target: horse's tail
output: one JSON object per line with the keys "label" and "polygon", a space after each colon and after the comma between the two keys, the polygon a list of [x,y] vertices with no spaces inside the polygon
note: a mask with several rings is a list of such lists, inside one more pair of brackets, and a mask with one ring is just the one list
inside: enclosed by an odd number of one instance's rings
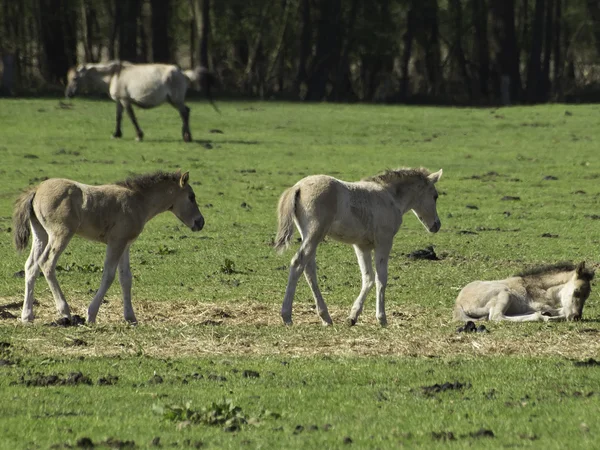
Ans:
{"label": "horse's tail", "polygon": [[20,252],[27,247],[31,232],[30,227],[30,223],[32,216],[35,217],[35,214],[33,210],[33,202],[37,188],[34,188],[22,193],[16,201],[14,206],[13,215],[13,240],[17,251]]}
{"label": "horse's tail", "polygon": [[214,102],[212,97],[211,90],[212,86],[216,85],[217,80],[214,74],[210,72],[208,68],[201,66],[199,66],[194,69],[188,70],[183,71],[184,75],[189,79],[190,83],[194,85],[198,83],[200,87],[200,90],[204,91],[209,102],[216,112],[220,113],[220,111]]}
{"label": "horse's tail", "polygon": [[281,195],[278,205],[278,230],[274,245],[274,248],[280,253],[288,247],[292,239],[294,231],[294,219],[297,199],[300,189],[297,185],[288,189]]}

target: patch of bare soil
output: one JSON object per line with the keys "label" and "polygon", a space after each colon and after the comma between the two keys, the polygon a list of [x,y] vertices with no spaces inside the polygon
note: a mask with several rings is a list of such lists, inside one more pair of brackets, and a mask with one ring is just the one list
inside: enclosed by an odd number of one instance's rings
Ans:
{"label": "patch of bare soil", "polygon": [[[335,325],[323,328],[311,302],[299,300],[294,303],[293,326],[284,326],[279,315],[279,302],[272,304],[245,301],[225,303],[133,301],[139,325],[133,327],[123,322],[121,302],[115,296],[100,308],[97,325],[71,328],[73,335],[65,342],[64,328],[45,328],[42,336],[39,331],[43,324],[55,320],[55,309],[51,299],[42,300],[36,310],[36,320],[33,326],[20,324],[18,319],[0,321],[0,328],[11,329],[11,343],[21,354],[45,356],[111,356],[142,355],[165,358],[235,355],[320,356],[375,356],[379,355],[424,357],[485,356],[556,356],[581,361],[597,357],[600,352],[600,339],[590,339],[591,331],[600,331],[600,322],[583,320],[576,323],[485,323],[489,332],[457,333],[457,323],[451,320],[451,308],[428,308],[409,303],[398,304],[390,299],[387,306],[389,325],[383,329],[376,321],[373,304],[368,303],[355,328],[344,325],[351,305],[330,305],[329,310]],[[73,311],[84,310],[87,304],[72,303]]]}

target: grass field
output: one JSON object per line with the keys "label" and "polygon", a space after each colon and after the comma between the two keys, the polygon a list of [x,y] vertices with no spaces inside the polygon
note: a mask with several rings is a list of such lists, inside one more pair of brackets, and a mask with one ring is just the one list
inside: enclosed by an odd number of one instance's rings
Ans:
{"label": "grass field", "polygon": [[[22,301],[24,282],[18,275],[28,255],[14,253],[11,232],[12,203],[21,190],[48,177],[65,177],[96,185],[155,170],[188,169],[207,226],[194,234],[169,213],[152,220],[132,248],[133,304],[140,325],[133,327],[123,324],[119,283],[113,285],[93,327],[62,328],[46,326],[56,318],[52,297],[43,277],[36,286],[36,322],[30,327],[18,323],[19,306],[0,309],[0,448],[136,447],[271,448],[523,447],[540,448],[591,448],[600,438],[600,342],[600,306],[595,283],[580,323],[487,324],[490,334],[457,334],[450,312],[459,289],[471,280],[504,278],[523,268],[569,260],[600,268],[600,174],[598,106],[557,105],[522,108],[483,109],[350,105],[220,102],[221,116],[204,103],[190,102],[193,144],[182,143],[178,113],[167,106],[137,113],[146,141],[135,143],[133,127],[125,118],[122,140],[109,139],[114,127],[114,104],[77,98],[68,106],[56,99],[0,99],[0,306]],[[317,254],[321,287],[335,324],[330,329],[320,326],[306,282],[301,281],[296,296],[293,327],[284,327],[278,316],[293,250],[278,256],[271,247],[276,228],[275,206],[282,191],[304,176],[323,172],[350,181],[398,166],[443,168],[438,206],[443,228],[435,235],[428,234],[412,214],[407,214],[393,246],[386,299],[389,327],[379,328],[374,317],[374,293],[370,295],[358,325],[349,329],[343,323],[360,288],[360,274],[352,248],[327,239]],[[83,315],[100,280],[104,246],[75,238],[59,262],[59,280],[74,313]],[[433,244],[440,261],[410,260],[406,254]]]}

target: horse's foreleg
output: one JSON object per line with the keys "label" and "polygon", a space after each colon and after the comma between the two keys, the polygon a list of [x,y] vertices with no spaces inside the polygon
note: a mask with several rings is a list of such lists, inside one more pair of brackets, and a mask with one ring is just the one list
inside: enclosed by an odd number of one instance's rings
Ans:
{"label": "horse's foreleg", "polygon": [[353,245],[356,254],[361,272],[362,280],[361,290],[353,305],[347,321],[350,326],[355,325],[359,316],[363,310],[364,302],[368,294],[371,290],[375,282],[375,278],[372,265],[372,251],[369,249],[362,249],[357,245]]}
{"label": "horse's foreleg", "polygon": [[391,243],[379,244],[375,250],[376,282],[376,293],[377,297],[376,302],[376,317],[381,325],[383,326],[387,325],[387,320],[385,310],[385,292],[387,284],[388,272],[388,261],[391,248]]}
{"label": "horse's foreleg", "polygon": [[132,274],[130,269],[129,248],[128,246],[123,252],[118,266],[119,274],[119,280],[121,285],[123,297],[124,315],[125,320],[130,323],[135,323],[137,322],[131,301]]}
{"label": "horse's foreleg", "polygon": [[73,235],[72,233],[63,234],[49,235],[48,242],[39,259],[39,266],[43,272],[52,293],[58,313],[63,317],[70,317],[70,308],[66,301],[63,293],[58,283],[56,275],[56,265],[59,258],[71,239]]}
{"label": "horse's foreleg", "polygon": [[128,244],[124,242],[117,243],[109,242],[107,246],[107,251],[103,269],[103,273],[100,286],[89,306],[88,309],[87,319],[88,323],[95,323],[98,311],[101,304],[107,291],[114,281],[116,270],[122,255]]}
{"label": "horse's foreleg", "polygon": [[189,128],[189,124],[190,108],[184,105],[177,108],[179,112],[182,120],[182,137],[185,142],[192,142],[191,132]]}
{"label": "horse's foreleg", "polygon": [[48,236],[39,223],[32,222],[31,226],[33,239],[31,251],[25,265],[25,293],[21,318],[22,322],[31,322],[34,318],[33,308],[34,294],[34,289],[35,283],[40,271],[39,260],[48,242]]}
{"label": "horse's foreleg", "polygon": [[125,108],[129,117],[133,124],[136,130],[137,137],[136,140],[141,141],[143,140],[144,135],[138,123],[134,113],[133,108],[131,104],[127,104]]}
{"label": "horse's foreleg", "polygon": [[315,254],[313,253],[312,257],[307,256],[308,261],[305,268],[304,274],[312,292],[315,300],[317,313],[324,325],[332,325],[332,320],[328,312],[327,306],[318,287],[317,276],[317,270]]}
{"label": "horse's foreleg", "polygon": [[115,131],[113,134],[113,138],[120,138],[122,137],[121,124],[122,122],[123,106],[118,100],[116,103],[116,126]]}

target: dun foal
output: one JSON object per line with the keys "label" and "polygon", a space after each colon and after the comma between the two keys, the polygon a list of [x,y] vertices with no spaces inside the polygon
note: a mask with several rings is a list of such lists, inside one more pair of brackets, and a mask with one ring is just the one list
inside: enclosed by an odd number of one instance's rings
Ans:
{"label": "dun foal", "polygon": [[482,319],[498,321],[502,320],[518,322],[530,321],[567,320],[581,320],[584,305],[591,292],[591,281],[594,276],[594,271],[585,268],[585,264],[582,262],[577,266],[567,262],[533,269],[503,280],[471,282],[462,289],[455,302],[454,320],[463,321]]}
{"label": "dun foal", "polygon": [[[441,226],[436,207],[438,194],[434,186],[442,175],[442,170],[430,174],[426,169],[398,169],[385,172],[358,182],[345,182],[326,175],[318,175],[306,177],[284,192],[279,200],[278,211],[279,226],[275,244],[277,250],[284,250],[291,241],[295,224],[302,238],[302,244],[291,262],[287,286],[281,312],[285,324],[292,325],[292,304],[298,280],[303,272],[315,299],[317,313],[324,325],[330,325],[332,321],[317,282],[317,269],[315,257],[318,244],[327,236],[339,241],[353,245],[362,274],[362,287],[348,318],[348,324],[354,325],[362,311],[365,298],[375,283],[377,296],[376,317],[381,325],[387,324],[384,301],[388,272],[388,261],[394,238],[401,225],[403,215],[411,209],[427,230],[435,234]],[[376,277],[373,272],[372,263],[373,250],[375,254]]]}
{"label": "dun foal", "polygon": [[112,61],[107,63],[85,64],[69,71],[68,76],[68,84],[65,93],[67,97],[73,97],[82,84],[108,92],[110,96],[116,103],[116,129],[112,137],[118,138],[122,136],[121,125],[123,109],[125,109],[136,130],[137,140],[141,141],[144,135],[136,119],[132,106],[133,104],[142,108],[152,108],[160,105],[166,101],[179,111],[183,123],[182,130],[183,140],[188,143],[192,140],[189,124],[190,109],[184,104],[187,90],[190,85],[198,83],[206,92],[207,97],[214,108],[218,111],[211,97],[210,88],[214,81],[214,76],[206,69],[201,67],[194,70],[182,70],[175,65],[159,64],[134,64],[124,61]]}
{"label": "dun foal", "polygon": [[132,277],[130,267],[129,248],[139,235],[147,222],[160,213],[170,211],[182,222],[193,231],[200,231],[204,225],[204,219],[198,208],[193,190],[189,183],[189,174],[159,172],[131,178],[115,184],[92,186],[65,179],[49,179],[21,195],[15,204],[13,217],[14,227],[14,243],[19,252],[27,246],[30,234],[34,235],[30,254],[25,265],[25,295],[21,318],[23,322],[30,322],[34,320],[33,308],[34,284],[41,269],[44,274],[54,298],[58,312],[62,317],[70,317],[70,309],[58,283],[55,270],[58,259],[75,233],[87,239],[105,243],[107,247],[101,283],[87,311],[87,323],[94,323],[105,294],[113,282],[118,265],[119,278],[123,293],[124,319],[135,324],[136,319],[131,302]]}

